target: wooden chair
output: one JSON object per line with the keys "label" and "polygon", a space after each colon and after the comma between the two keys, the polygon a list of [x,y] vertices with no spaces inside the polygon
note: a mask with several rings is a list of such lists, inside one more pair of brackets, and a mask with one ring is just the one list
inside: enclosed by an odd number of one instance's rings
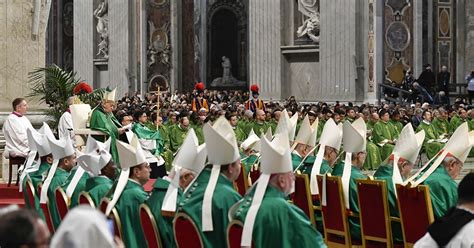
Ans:
{"label": "wooden chair", "polygon": [[79,204],[81,204],[90,205],[92,208],[96,208],[95,204],[93,200],[89,194],[90,193],[83,191],[85,192],[81,192],[79,196]]}
{"label": "wooden chair", "polygon": [[88,134],[89,135],[104,136],[104,142],[107,137],[105,133],[99,131],[88,129],[87,125],[89,117],[89,113],[92,111],[89,104],[73,104],[68,107],[70,108],[72,121],[75,137],[76,147],[81,148],[86,142]]}
{"label": "wooden chair", "polygon": [[110,200],[107,198],[103,198],[100,203],[99,206],[99,210],[103,213],[107,212],[106,211],[107,205],[109,204]]}
{"label": "wooden chair", "polygon": [[159,232],[156,221],[149,207],[145,204],[141,204],[140,209],[140,220],[143,233],[147,243],[148,247],[154,247],[158,248],[163,247],[161,241]]}
{"label": "wooden chair", "polygon": [[413,247],[415,242],[425,235],[427,228],[434,220],[433,212],[429,190],[429,187],[425,185],[420,185],[413,188],[410,185],[404,186],[397,184],[396,187],[398,204],[400,209],[400,214],[402,226],[402,229],[405,247]]}
{"label": "wooden chair", "polygon": [[[45,221],[51,234],[53,234],[55,230],[54,227],[49,209],[49,202],[41,204],[40,202],[40,207],[43,212],[45,219]],[[39,195],[40,194],[42,187],[42,183],[38,184],[38,189]]]}
{"label": "wooden chair", "polygon": [[239,175],[234,184],[234,187],[238,193],[242,196],[244,196],[249,186],[248,176],[244,167],[242,165],[241,171]]}
{"label": "wooden chair", "polygon": [[107,217],[112,220],[113,220],[114,224],[115,235],[119,237],[121,239],[123,239],[122,226],[120,217],[116,208],[114,207],[111,212],[109,216]]}
{"label": "wooden chair", "polygon": [[182,212],[176,214],[176,216],[173,222],[174,236],[177,247],[182,248],[204,248],[203,242],[198,229],[196,225],[189,215]]}
{"label": "wooden chair", "polygon": [[35,199],[36,193],[34,189],[34,187],[30,179],[28,178],[27,177],[25,184],[26,184],[26,188],[23,190],[26,190],[26,196],[25,203],[27,200],[31,209],[35,209],[36,203]]}
{"label": "wooden chair", "polygon": [[358,194],[362,240],[363,247],[393,247],[393,243],[391,226],[391,222],[388,201],[386,181],[382,180],[356,179]]}
{"label": "wooden chair", "polygon": [[[241,243],[243,228],[243,223],[238,220],[234,220],[229,223],[227,230],[227,247],[230,248],[239,248],[241,247]],[[252,248],[255,247],[253,243],[252,244]]]}
{"label": "wooden chair", "polygon": [[[13,165],[17,165],[18,167],[18,168],[23,164],[25,163],[25,158],[23,157],[9,157],[9,174],[8,187],[10,187],[11,186],[13,169]],[[18,186],[19,181],[20,173],[17,173],[17,177],[15,185]]]}
{"label": "wooden chair", "polygon": [[[326,179],[326,192],[321,192],[321,199],[323,199],[323,194],[326,193],[326,206],[322,206],[322,214],[323,220],[325,241],[328,247],[351,247],[354,245],[361,245],[361,241],[351,239],[348,218],[349,216],[354,217],[358,217],[351,212],[346,210],[343,193],[341,179],[340,177],[330,176],[328,175]],[[319,189],[322,191],[323,176],[318,175],[317,178]]]}
{"label": "wooden chair", "polygon": [[303,210],[310,220],[314,227],[316,226],[314,213],[315,207],[313,205],[309,182],[309,178],[307,174],[295,174],[295,191],[293,195],[293,203],[298,207]]}
{"label": "wooden chair", "polygon": [[59,215],[60,219],[63,220],[66,215],[67,215],[69,206],[69,201],[67,196],[63,189],[60,187],[58,187],[55,191],[56,205]]}
{"label": "wooden chair", "polygon": [[252,167],[249,173],[250,181],[251,179],[251,184],[254,184],[258,179],[261,173],[259,169],[260,168],[255,165],[252,165]]}

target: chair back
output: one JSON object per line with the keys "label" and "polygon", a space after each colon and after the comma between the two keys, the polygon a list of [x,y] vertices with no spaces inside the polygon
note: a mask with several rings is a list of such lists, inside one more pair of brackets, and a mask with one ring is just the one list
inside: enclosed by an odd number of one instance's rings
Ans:
{"label": "chair back", "polygon": [[81,192],[79,196],[79,204],[84,204],[89,205],[93,208],[95,208],[96,207],[94,202],[89,193],[84,191],[85,192]]}
{"label": "chair back", "polygon": [[159,232],[156,221],[149,207],[145,204],[141,204],[140,209],[140,220],[143,233],[147,243],[148,247],[154,247],[158,248],[163,247],[161,241]]}
{"label": "chair back", "polygon": [[[51,216],[49,208],[49,202],[41,204],[40,203],[40,207],[43,212],[45,219],[45,221],[51,234],[53,234],[55,230],[54,227]],[[38,191],[36,192],[41,192],[42,186],[41,182],[39,185],[38,183]]]}
{"label": "chair back", "polygon": [[249,186],[248,176],[246,171],[245,168],[242,167],[239,175],[235,182],[234,186],[235,186],[237,192],[242,196],[244,196]]}
{"label": "chair back", "polygon": [[61,187],[58,187],[55,192],[56,204],[57,209],[61,220],[63,220],[67,213],[68,213],[69,201],[67,196],[64,191]]}
{"label": "chair back", "polygon": [[326,192],[323,192],[323,176],[319,175],[317,176],[321,198],[321,202],[325,193],[326,201],[326,206],[322,205],[322,213],[324,228],[325,240],[328,247],[351,247],[352,245],[349,228],[348,219],[346,212],[342,187],[341,178],[327,175],[326,182]]}
{"label": "chair back", "polygon": [[99,208],[99,210],[103,213],[107,212],[106,211],[107,205],[109,204],[110,200],[107,198],[103,198],[100,203]]}
{"label": "chair back", "polygon": [[88,104],[74,104],[69,106],[72,118],[72,122],[74,130],[75,129],[83,129],[87,128],[87,124],[89,116],[89,114],[91,111],[91,106]]}
{"label": "chair back", "polygon": [[176,216],[173,222],[173,225],[175,240],[177,247],[182,248],[204,248],[203,242],[198,229],[196,225],[189,215],[181,212],[176,215]]}
{"label": "chair back", "polygon": [[24,190],[26,190],[26,197],[25,201],[28,201],[29,205],[32,208],[30,209],[35,209],[36,204],[35,203],[35,198],[36,194],[34,190],[34,187],[30,179],[28,177],[25,181],[26,187]]}
{"label": "chair back", "polygon": [[113,220],[114,226],[115,236],[117,236],[121,239],[123,239],[122,230],[121,218],[120,217],[116,208],[114,207],[111,212],[109,216],[107,217],[112,220]]}
{"label": "chair back", "polygon": [[427,228],[434,220],[434,218],[429,191],[429,187],[425,185],[419,185],[413,188],[409,185],[405,186],[397,184],[396,189],[398,198],[397,198],[400,210],[400,215],[404,240],[404,243],[408,246],[413,246],[415,242],[425,235]]}
{"label": "chair back", "polygon": [[388,202],[386,181],[382,180],[356,179],[358,194],[362,240],[363,246],[366,247],[392,247],[392,235]]}
{"label": "chair back", "polygon": [[251,179],[251,184],[254,184],[258,179],[261,173],[258,167],[257,166],[257,169],[255,165],[253,165],[249,173],[250,181]]}
{"label": "chair back", "polygon": [[293,195],[293,203],[298,207],[303,210],[310,220],[313,225],[315,225],[315,222],[314,209],[311,195],[309,183],[309,178],[307,174],[295,174],[295,191]]}
{"label": "chair back", "polygon": [[[229,223],[227,230],[227,247],[232,248],[240,248],[241,246],[241,242],[243,230],[243,223],[238,220],[234,220]],[[252,242],[252,247],[255,247],[253,243]]]}

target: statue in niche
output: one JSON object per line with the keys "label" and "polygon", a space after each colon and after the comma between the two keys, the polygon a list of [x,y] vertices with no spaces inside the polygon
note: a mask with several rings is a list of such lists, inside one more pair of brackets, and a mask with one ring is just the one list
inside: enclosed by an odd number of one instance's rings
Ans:
{"label": "statue in niche", "polygon": [[212,87],[242,87],[246,85],[245,81],[240,81],[234,77],[232,76],[231,69],[232,67],[231,62],[229,58],[225,56],[222,56],[222,63],[221,63],[223,70],[223,76],[217,78],[212,81],[211,86]]}
{"label": "statue in niche", "polygon": [[97,19],[97,23],[96,30],[100,37],[100,41],[98,45],[98,52],[95,56],[102,56],[102,58],[107,59],[108,59],[108,0],[104,0],[104,1],[100,3],[93,13],[94,17]]}
{"label": "statue in niche", "polygon": [[230,59],[225,56],[223,56],[222,59],[222,64],[221,62],[223,69],[223,75],[222,79],[224,84],[230,83],[232,75],[231,72],[231,68],[232,68],[231,64]]}
{"label": "statue in niche", "polygon": [[297,37],[300,39],[309,38],[310,41],[314,43],[319,43],[320,23],[319,3],[318,0],[298,0],[298,10],[306,17],[303,23],[297,30]]}
{"label": "statue in niche", "polygon": [[169,58],[170,56],[170,46],[168,36],[169,27],[169,23],[165,23],[161,28],[157,29],[152,21],[149,21],[150,38],[149,43],[148,50],[147,52],[149,57],[148,68],[157,63],[158,62],[166,66],[170,66]]}

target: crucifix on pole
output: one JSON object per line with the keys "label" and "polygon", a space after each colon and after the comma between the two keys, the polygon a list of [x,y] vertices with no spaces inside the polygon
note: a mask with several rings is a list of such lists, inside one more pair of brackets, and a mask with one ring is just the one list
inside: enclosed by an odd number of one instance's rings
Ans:
{"label": "crucifix on pole", "polygon": [[151,92],[153,93],[157,96],[156,103],[156,117],[155,121],[156,129],[158,129],[158,119],[160,112],[160,86],[158,86],[156,91]]}

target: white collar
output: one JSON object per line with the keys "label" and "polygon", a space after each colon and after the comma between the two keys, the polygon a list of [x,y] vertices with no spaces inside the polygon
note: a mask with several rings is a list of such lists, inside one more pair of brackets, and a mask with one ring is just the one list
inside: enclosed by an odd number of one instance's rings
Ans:
{"label": "white collar", "polygon": [[423,120],[424,123],[428,125],[429,125],[431,124],[432,123],[425,120]]}

